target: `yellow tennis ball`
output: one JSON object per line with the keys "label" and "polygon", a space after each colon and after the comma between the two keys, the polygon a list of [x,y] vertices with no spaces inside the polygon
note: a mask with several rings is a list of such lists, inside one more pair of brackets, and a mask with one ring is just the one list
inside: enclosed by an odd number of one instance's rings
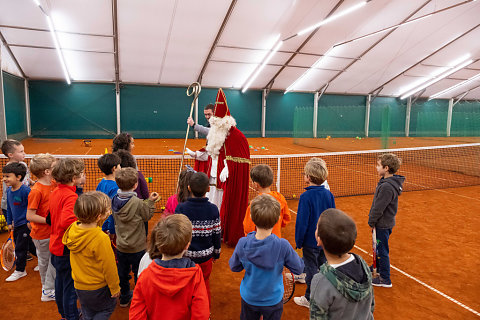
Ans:
{"label": "yellow tennis ball", "polygon": [[291,196],[294,198],[296,198],[296,195],[294,194]]}

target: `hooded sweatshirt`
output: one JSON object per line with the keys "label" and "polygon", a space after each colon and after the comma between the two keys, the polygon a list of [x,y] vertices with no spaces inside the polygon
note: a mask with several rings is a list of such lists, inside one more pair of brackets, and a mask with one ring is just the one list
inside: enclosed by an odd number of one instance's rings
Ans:
{"label": "hooded sweatshirt", "polygon": [[373,200],[372,206],[369,215],[368,225],[372,227],[387,229],[393,228],[395,224],[395,217],[398,207],[398,197],[401,193],[403,184],[405,180],[405,176],[393,175],[392,177],[386,178],[381,178],[377,185]]}
{"label": "hooded sweatshirt", "polygon": [[373,319],[374,302],[374,298],[371,280],[371,273],[366,263],[362,258],[355,254],[351,254],[355,258],[350,262],[335,268],[326,263],[321,266],[319,272],[313,277],[311,285],[310,314],[310,319],[321,320],[319,319],[364,320],[368,320]]}
{"label": "hooded sweatshirt", "polygon": [[66,230],[63,236],[62,242],[70,251],[70,261],[75,288],[81,290],[96,290],[108,286],[112,295],[120,292],[118,273],[114,255],[108,235],[103,232],[100,227],[90,228],[83,228],[79,226],[80,222],[76,221]]}
{"label": "hooded sweatshirt", "polygon": [[136,253],[146,249],[146,245],[145,236],[146,232],[144,223],[149,221],[153,216],[155,208],[155,203],[150,200],[142,200],[137,197],[135,192],[124,192],[118,189],[118,193],[112,198],[112,209],[115,222],[115,227],[117,238],[116,242],[117,250],[123,253]]}
{"label": "hooded sweatshirt", "polygon": [[273,234],[262,240],[255,239],[256,232],[251,232],[247,236],[240,239],[229,262],[231,270],[235,272],[239,272],[245,269],[245,274],[240,286],[240,294],[243,300],[247,303],[254,306],[272,306],[277,304],[282,300],[284,292],[283,279],[282,273],[284,266],[295,274],[302,274],[304,267],[304,263],[286,239],[281,239]]}
{"label": "hooded sweatshirt", "polygon": [[129,320],[141,320],[151,319],[180,320],[195,319],[204,320],[209,319],[210,314],[208,297],[201,269],[188,258],[182,258],[165,261],[156,259],[141,274],[138,279],[134,292],[129,312]]}

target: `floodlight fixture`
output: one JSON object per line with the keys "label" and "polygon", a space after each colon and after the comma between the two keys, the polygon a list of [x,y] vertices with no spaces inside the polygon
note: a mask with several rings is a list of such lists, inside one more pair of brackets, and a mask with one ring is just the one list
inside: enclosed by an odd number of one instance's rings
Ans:
{"label": "floodlight fixture", "polygon": [[277,51],[279,50],[283,43],[283,41],[281,41],[277,42],[280,37],[280,35],[278,35],[275,39],[271,48],[269,49],[263,59],[263,62],[255,68],[254,67],[253,74],[248,75],[247,79],[249,79],[242,89],[242,93],[246,92],[253,82],[258,76],[260,73],[272,58]]}
{"label": "floodlight fixture", "polygon": [[457,84],[452,86],[429,97],[429,100],[434,99],[445,94],[446,93],[456,89],[469,83],[478,79],[480,80],[480,73],[472,77]]}
{"label": "floodlight fixture", "polygon": [[55,46],[58,58],[59,58],[62,69],[66,80],[69,85],[71,84],[70,76],[69,75],[65,62],[65,60],[58,41],[57,35],[54,28],[53,22],[50,16],[46,15],[47,20],[50,31],[51,36]]}
{"label": "floodlight fixture", "polygon": [[409,91],[401,96],[400,99],[404,99],[424,89],[445,78],[461,69],[474,62],[474,60],[470,59],[466,61],[465,61],[452,69],[451,69],[447,71],[425,83]]}

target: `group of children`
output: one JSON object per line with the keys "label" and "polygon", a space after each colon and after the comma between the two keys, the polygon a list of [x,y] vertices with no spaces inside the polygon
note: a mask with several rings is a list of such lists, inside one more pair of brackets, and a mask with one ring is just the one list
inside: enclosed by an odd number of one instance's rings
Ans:
{"label": "group of children", "polygon": [[[56,300],[59,313],[66,319],[80,319],[76,299],[80,301],[83,319],[108,319],[115,309],[119,297],[121,307],[130,306],[129,319],[209,319],[211,300],[209,280],[214,260],[219,259],[221,248],[221,228],[218,208],[205,197],[209,187],[208,176],[188,168],[182,172],[178,192],[169,199],[169,209],[152,231],[147,246],[148,221],[152,218],[159,195],[153,192],[143,201],[138,192],[140,180],[135,161],[128,148],[100,157],[97,164],[105,175],[96,190],[79,195],[77,187],[85,183],[83,160],[71,158],[56,159],[47,153],[32,157],[29,170],[23,161],[25,156],[22,144],[14,140],[5,140],[1,150],[10,160],[2,169],[6,202],[2,197],[2,204],[9,228],[13,228],[17,260],[16,269],[5,281],[14,281],[26,276],[25,268],[28,252],[37,256],[42,285],[41,301]],[[259,194],[248,207],[244,222],[245,237],[238,242],[229,263],[233,272],[246,271],[240,286],[241,319],[280,319],[283,311],[283,267],[287,268],[297,275],[294,280],[307,283],[305,295],[293,298],[297,304],[310,308],[310,319],[373,319],[374,298],[372,284],[391,288],[388,240],[393,227],[404,177],[395,175],[401,161],[393,154],[384,154],[377,159],[377,170],[381,178],[376,190],[368,223],[377,232],[379,277],[372,279],[371,270],[360,256],[350,253],[357,236],[356,225],[348,215],[336,209],[333,195],[326,186],[328,172],[325,161],[316,157],[309,160],[304,169],[305,191],[299,200],[295,229],[296,248],[303,251],[302,259],[287,240],[281,238],[281,231],[291,220],[286,200],[279,192],[272,191],[273,173],[268,165],[259,165],[251,169],[250,176]],[[130,271],[134,275],[135,291],[130,290]],[[35,183],[29,178],[29,171],[37,178]],[[133,139],[127,135],[128,144],[133,145]]]}

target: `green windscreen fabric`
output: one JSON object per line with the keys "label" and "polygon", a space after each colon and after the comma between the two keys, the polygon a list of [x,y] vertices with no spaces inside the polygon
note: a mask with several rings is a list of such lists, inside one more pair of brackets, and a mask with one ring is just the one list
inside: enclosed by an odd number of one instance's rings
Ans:
{"label": "green windscreen fabric", "polygon": [[[295,111],[295,107],[300,107],[313,108],[313,94],[305,93],[290,93],[284,94],[283,92],[271,91],[267,97],[266,124],[266,137],[292,137],[294,134],[294,122],[293,122]],[[311,122],[310,129],[312,131],[313,119],[313,111],[312,116],[309,121]]]}
{"label": "green windscreen fabric", "polygon": [[7,137],[11,139],[21,140],[27,137],[26,109],[25,98],[25,85],[23,79],[5,72],[3,72],[4,90],[5,113],[7,133]]}
{"label": "green windscreen fabric", "polygon": [[364,136],[365,118],[365,105],[354,105],[346,106],[340,105],[322,106],[324,105],[318,107],[317,133],[317,137],[322,138],[329,136],[334,137],[347,137]]}
{"label": "green windscreen fabric", "polygon": [[445,137],[447,134],[448,100],[432,100],[430,101],[418,101],[411,107],[410,128],[410,136],[415,137]]}
{"label": "green windscreen fabric", "polygon": [[293,119],[294,124],[293,131],[293,138],[312,138],[313,136],[313,107],[295,107],[295,111]]}
{"label": "green windscreen fabric", "polygon": [[385,128],[383,116],[385,113],[385,109],[388,109],[388,121],[389,135],[394,137],[405,136],[405,125],[406,107],[406,103],[403,103],[397,99],[385,97],[376,97],[370,107],[369,132],[369,137],[378,137],[382,136],[382,127]]}
{"label": "green windscreen fabric", "polygon": [[74,83],[70,85],[64,82],[42,81],[30,81],[29,85],[32,132],[33,137],[48,138],[70,138],[74,139],[95,138],[112,138],[116,132],[116,109],[115,88],[113,84]]}
{"label": "green windscreen fabric", "polygon": [[453,106],[452,113],[451,136],[461,137],[466,136],[470,137],[475,136],[480,136],[480,102],[464,101],[466,102],[460,102]]}

